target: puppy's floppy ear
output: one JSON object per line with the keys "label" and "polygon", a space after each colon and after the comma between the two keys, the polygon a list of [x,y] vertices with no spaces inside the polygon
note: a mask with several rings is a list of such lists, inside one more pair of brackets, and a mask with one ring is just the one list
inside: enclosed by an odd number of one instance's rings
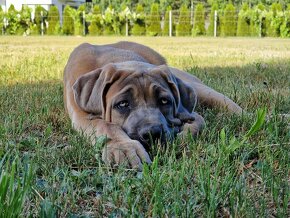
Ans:
{"label": "puppy's floppy ear", "polygon": [[180,107],[184,107],[179,109],[183,110],[182,109],[186,110],[191,113],[195,108],[197,101],[197,97],[194,89],[188,85],[180,79],[175,77],[177,85],[179,90],[180,96],[180,100],[181,104]]}
{"label": "puppy's floppy ear", "polygon": [[180,119],[183,122],[194,120],[194,116],[192,113],[196,105],[197,99],[196,94],[193,88],[188,85],[180,79],[176,77],[171,73],[169,68],[167,66],[163,65],[158,67],[160,69],[162,77],[166,80],[170,87],[175,99],[176,105],[176,117]]}
{"label": "puppy's floppy ear", "polygon": [[117,79],[118,75],[119,74],[115,74],[116,70],[113,64],[104,66],[104,68],[99,68],[81,76],[77,79],[73,86],[74,96],[76,102],[79,107],[83,110],[89,113],[93,113],[97,115],[104,117],[106,104],[105,100],[105,96],[108,90],[110,84]]}

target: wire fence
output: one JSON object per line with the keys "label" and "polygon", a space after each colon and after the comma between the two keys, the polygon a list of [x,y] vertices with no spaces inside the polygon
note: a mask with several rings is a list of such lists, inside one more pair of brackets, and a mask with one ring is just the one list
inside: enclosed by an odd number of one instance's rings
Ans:
{"label": "wire fence", "polygon": [[[239,11],[231,11],[226,14],[224,13],[207,11],[199,13],[193,13],[190,11],[182,13],[179,11],[169,11],[159,15],[143,14],[137,18],[129,15],[121,18],[117,13],[108,19],[105,14],[93,15],[90,16],[83,13],[75,17],[63,15],[61,16],[53,16],[45,17],[41,14],[41,19],[37,22],[31,18],[21,22],[21,18],[18,24],[15,24],[15,20],[4,16],[2,26],[0,21],[1,31],[2,35],[22,34],[29,35],[91,35],[95,36],[102,35],[122,35],[129,36],[133,35],[166,36],[197,36],[202,35],[215,36],[233,36],[238,35],[239,23],[238,25],[239,15]],[[248,18],[244,18],[244,35],[254,36],[263,36],[263,18],[259,18],[260,20],[254,22],[248,20]]]}

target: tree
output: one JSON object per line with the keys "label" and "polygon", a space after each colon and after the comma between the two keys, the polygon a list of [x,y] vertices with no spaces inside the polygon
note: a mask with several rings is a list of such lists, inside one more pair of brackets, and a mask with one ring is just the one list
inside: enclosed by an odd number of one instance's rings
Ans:
{"label": "tree", "polygon": [[88,28],[90,36],[91,35],[101,35],[102,33],[102,27],[101,23],[102,19],[101,11],[99,5],[95,5],[93,9],[91,22]]}
{"label": "tree", "polygon": [[1,34],[4,34],[4,12],[0,4],[0,30]]}
{"label": "tree", "polygon": [[[174,4],[178,1],[174,0],[159,0],[159,4],[161,12],[162,11],[167,11],[168,7],[170,7],[172,11],[172,6],[173,7],[177,4]],[[174,9],[178,9],[179,7],[178,8],[174,8]]]}
{"label": "tree", "polygon": [[[210,36],[214,36],[214,32],[215,20],[215,11],[218,11],[218,6],[215,2],[211,7],[210,17],[209,20],[210,18],[210,23],[207,30],[207,35]],[[218,30],[220,29],[219,20],[217,16],[217,33],[221,32]]]}
{"label": "tree", "polygon": [[59,12],[56,6],[51,6],[48,12],[48,23],[47,34],[50,35],[56,35],[60,33],[60,21]]}
{"label": "tree", "polygon": [[83,4],[79,6],[77,10],[71,10],[71,16],[73,16],[74,24],[74,35],[84,35],[85,31],[84,20],[85,19],[84,15],[86,7],[85,4]]}
{"label": "tree", "polygon": [[250,36],[251,34],[250,26],[251,16],[251,12],[248,6],[248,4],[243,4],[242,8],[239,13],[238,18],[237,32],[237,36]]}
{"label": "tree", "polygon": [[237,31],[237,21],[236,10],[233,4],[232,3],[228,3],[230,4],[227,4],[224,10],[224,13],[222,18],[221,35],[224,36],[235,36]]}
{"label": "tree", "polygon": [[116,34],[126,35],[127,27],[128,29],[128,35],[130,31],[130,24],[129,19],[131,16],[131,12],[129,8],[125,5],[123,5],[122,9],[118,14],[118,18],[117,20],[119,28],[118,29],[118,33]]}
{"label": "tree", "polygon": [[21,10],[20,13],[20,18],[19,22],[20,26],[18,30],[18,34],[21,35],[25,34],[28,35],[30,34],[30,30],[29,29],[32,23],[31,17],[31,13],[32,9],[25,5],[23,5]]}
{"label": "tree", "polygon": [[75,13],[75,9],[72,8],[68,5],[66,5],[64,9],[63,18],[63,20],[62,33],[66,35],[73,35],[75,30],[74,25],[74,18],[73,14]]}
{"label": "tree", "polygon": [[280,27],[280,31],[281,37],[287,38],[285,37],[290,37],[290,4],[288,4],[286,11],[284,13],[284,19],[282,25]]}
{"label": "tree", "polygon": [[192,32],[193,36],[204,35],[206,31],[205,30],[205,13],[203,4],[200,3],[196,5],[194,13],[194,24]]}
{"label": "tree", "polygon": [[251,36],[264,36],[266,35],[266,31],[265,18],[267,11],[266,13],[265,6],[261,3],[259,3],[259,4],[255,6],[253,10],[251,12],[251,19],[250,23]]}
{"label": "tree", "polygon": [[136,8],[136,12],[133,12],[131,16],[134,24],[133,23],[132,31],[132,35],[138,36],[139,35],[145,35],[146,31],[145,24],[145,18],[144,9],[142,5],[140,4],[138,4]]}
{"label": "tree", "polygon": [[43,27],[44,33],[46,32],[46,28],[45,21],[47,18],[47,13],[48,13],[42,6],[38,5],[37,5],[35,9],[34,18],[34,25],[32,25],[31,29],[31,33],[34,34],[41,34],[41,24],[43,21]]}
{"label": "tree", "polygon": [[176,29],[176,35],[179,36],[189,36],[191,33],[191,26],[190,19],[191,19],[190,15],[190,11],[188,9],[186,4],[183,4],[180,9],[180,11],[179,20]]}
{"label": "tree", "polygon": [[104,35],[111,35],[115,34],[115,25],[114,25],[116,17],[115,19],[115,11],[110,5],[105,11],[105,15],[104,13],[102,21],[103,23],[104,31]]}
{"label": "tree", "polygon": [[8,35],[13,35],[17,34],[20,27],[20,16],[18,12],[15,8],[13,4],[11,4],[8,10],[7,17],[8,24],[6,28],[6,33],[10,34]]}
{"label": "tree", "polygon": [[280,3],[274,3],[271,5],[271,9],[266,14],[265,24],[266,22],[266,36],[275,37],[279,37],[280,35],[280,27],[282,24],[284,15],[282,11],[282,7]]}
{"label": "tree", "polygon": [[191,1],[187,0],[159,0],[160,4],[160,7],[161,11],[165,11],[169,5],[172,9],[172,10],[176,10],[180,9],[181,5],[183,4],[187,4]]}
{"label": "tree", "polygon": [[159,11],[159,7],[157,3],[153,3],[151,7],[151,11],[150,14],[147,19],[147,23],[146,34],[149,36],[156,36],[161,34],[160,16]]}

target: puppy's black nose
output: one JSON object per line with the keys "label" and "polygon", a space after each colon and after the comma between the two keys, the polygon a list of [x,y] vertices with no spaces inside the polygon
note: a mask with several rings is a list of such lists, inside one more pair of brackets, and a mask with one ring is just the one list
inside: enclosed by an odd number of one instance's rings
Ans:
{"label": "puppy's black nose", "polygon": [[162,136],[162,134],[163,130],[161,126],[155,125],[157,126],[151,126],[144,128],[141,130],[140,129],[140,133],[139,133],[141,137],[144,141],[149,142],[150,140],[154,141],[161,138]]}

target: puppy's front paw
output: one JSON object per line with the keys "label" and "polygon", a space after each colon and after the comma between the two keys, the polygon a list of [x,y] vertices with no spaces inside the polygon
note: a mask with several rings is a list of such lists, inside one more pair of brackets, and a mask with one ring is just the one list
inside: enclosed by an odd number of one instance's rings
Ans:
{"label": "puppy's front paw", "polygon": [[182,130],[179,134],[180,135],[183,137],[187,137],[185,136],[189,133],[194,136],[198,135],[200,131],[204,128],[205,124],[204,118],[198,114],[195,115],[195,120],[192,122],[186,123],[183,125]]}
{"label": "puppy's front paw", "polygon": [[119,165],[123,164],[127,165],[129,164],[131,168],[135,169],[142,170],[142,162],[144,163],[145,162],[149,164],[151,163],[151,160],[148,154],[144,148],[138,141],[134,140],[124,140],[126,141],[111,140],[103,149],[102,154],[102,158],[105,163],[112,166],[115,165]]}

